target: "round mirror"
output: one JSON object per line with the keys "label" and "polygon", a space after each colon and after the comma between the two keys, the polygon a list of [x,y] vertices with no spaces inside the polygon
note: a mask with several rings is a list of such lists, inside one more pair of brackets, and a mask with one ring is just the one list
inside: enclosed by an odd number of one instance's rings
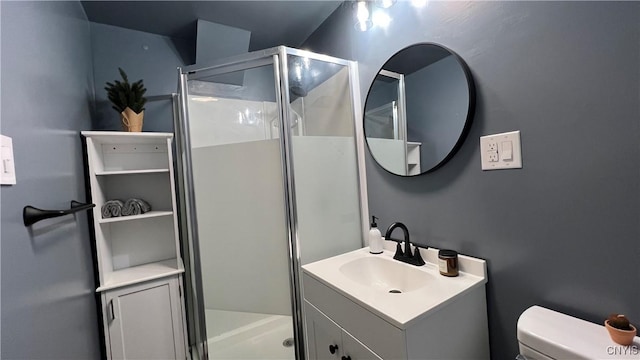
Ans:
{"label": "round mirror", "polygon": [[470,71],[462,59],[452,51],[440,45],[429,43],[423,43],[410,46],[398,52],[385,63],[372,83],[365,103],[364,130],[368,147],[373,157],[380,166],[393,174],[403,176],[412,176],[433,171],[445,164],[455,153],[461,145],[470,127],[475,107],[475,90]]}

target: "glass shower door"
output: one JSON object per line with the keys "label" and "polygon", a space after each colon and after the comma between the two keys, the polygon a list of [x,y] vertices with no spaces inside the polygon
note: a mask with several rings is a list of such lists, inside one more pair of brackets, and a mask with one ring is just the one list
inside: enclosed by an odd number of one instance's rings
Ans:
{"label": "glass shower door", "polygon": [[364,127],[367,131],[366,136],[367,143],[377,162],[394,174],[409,175],[407,156],[407,141],[406,108],[404,75],[385,70],[381,70],[375,78],[365,109],[364,122]]}
{"label": "glass shower door", "polygon": [[191,342],[198,358],[223,359],[304,359],[302,288],[300,276],[301,265],[362,247],[366,224],[366,201],[359,177],[364,174],[361,132],[355,125],[358,114],[355,64],[348,61],[285,47],[276,47],[224,60],[208,67],[189,67],[181,70],[181,105],[184,121],[179,125],[185,184],[185,212],[189,220],[186,227],[185,256],[188,260],[190,319]]}
{"label": "glass shower door", "polygon": [[283,177],[283,150],[278,132],[280,120],[278,83],[274,74],[274,57],[268,57],[255,62],[190,75],[187,84],[188,121],[185,128],[190,152],[191,179],[195,214],[190,214],[197,221],[197,251],[192,252],[199,256],[201,296],[204,308],[209,359],[294,359],[290,278],[287,211],[285,205],[285,181]]}
{"label": "glass shower door", "polygon": [[349,63],[343,60],[325,57],[303,51],[290,49],[287,56],[288,74],[288,104],[290,127],[292,170],[295,192],[296,231],[301,265],[350,251],[362,246],[362,220],[353,98]]}

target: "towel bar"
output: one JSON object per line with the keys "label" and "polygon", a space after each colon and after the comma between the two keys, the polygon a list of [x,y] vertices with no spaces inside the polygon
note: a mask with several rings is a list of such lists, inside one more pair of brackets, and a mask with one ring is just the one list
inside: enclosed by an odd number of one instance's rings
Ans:
{"label": "towel bar", "polygon": [[23,220],[25,226],[29,226],[37,222],[45,219],[57,217],[75,213],[76,212],[90,209],[96,206],[92,203],[82,203],[72,200],[71,203],[70,209],[66,210],[45,210],[39,209],[29,205],[24,207],[23,212]]}

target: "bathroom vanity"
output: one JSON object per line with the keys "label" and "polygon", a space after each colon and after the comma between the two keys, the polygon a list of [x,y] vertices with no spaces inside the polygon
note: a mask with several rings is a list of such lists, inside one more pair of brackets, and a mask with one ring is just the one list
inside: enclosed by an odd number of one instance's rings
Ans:
{"label": "bathroom vanity", "polygon": [[346,360],[369,359],[489,359],[489,350],[485,287],[487,281],[485,260],[463,256],[459,256],[460,274],[456,277],[446,277],[439,274],[437,265],[437,249],[420,250],[427,264],[419,267],[393,260],[393,252],[388,250],[378,255],[369,254],[367,247],[303,266],[303,289],[308,359],[337,359]]}

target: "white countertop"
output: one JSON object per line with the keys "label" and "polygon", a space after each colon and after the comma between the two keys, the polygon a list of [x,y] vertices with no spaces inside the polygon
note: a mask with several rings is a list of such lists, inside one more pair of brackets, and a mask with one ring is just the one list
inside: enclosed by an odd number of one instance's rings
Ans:
{"label": "white countertop", "polygon": [[[485,260],[460,255],[458,260],[460,271],[458,277],[448,277],[440,275],[437,265],[437,249],[420,250],[426,264],[420,267],[403,263],[393,259],[394,251],[386,250],[381,254],[370,254],[367,247],[302,266],[304,272],[389,322],[398,328],[406,329],[415,321],[427,316],[462,294],[487,282],[486,269],[486,264]],[[390,293],[371,286],[364,285],[345,276],[340,270],[341,266],[358,259],[369,257],[376,257],[384,260],[396,262],[404,266],[408,266],[425,273],[429,283],[423,287],[398,294]]]}

